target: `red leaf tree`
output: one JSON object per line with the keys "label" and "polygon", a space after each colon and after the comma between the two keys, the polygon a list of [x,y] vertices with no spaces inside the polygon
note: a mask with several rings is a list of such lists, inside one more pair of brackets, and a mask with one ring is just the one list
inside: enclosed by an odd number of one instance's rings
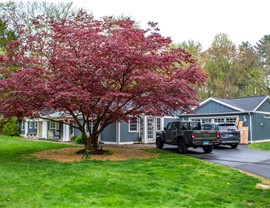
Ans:
{"label": "red leaf tree", "polygon": [[[81,131],[86,150],[96,146],[99,136],[106,126],[119,120],[126,120],[131,116],[137,116],[142,114],[153,115],[170,115],[177,110],[190,111],[190,106],[196,105],[196,93],[193,88],[204,83],[206,76],[196,64],[189,53],[182,49],[171,48],[171,39],[163,37],[158,33],[155,23],[150,23],[148,29],[144,30],[137,27],[134,21],[127,19],[117,20],[109,16],[99,21],[84,13],[80,13],[71,20],[59,20],[51,19],[47,24],[47,30],[43,29],[42,17],[35,19],[34,25],[39,32],[31,35],[24,34],[23,27],[20,31],[20,39],[12,42],[8,45],[9,57],[1,58],[0,65],[5,79],[0,80],[0,113],[7,116],[30,117],[42,117],[44,111],[60,111],[63,118],[72,118],[74,122],[73,126]],[[4,68],[10,64],[20,66],[20,69],[15,72],[10,72]],[[86,133],[90,128],[90,122],[93,122],[93,129],[89,137]]]}

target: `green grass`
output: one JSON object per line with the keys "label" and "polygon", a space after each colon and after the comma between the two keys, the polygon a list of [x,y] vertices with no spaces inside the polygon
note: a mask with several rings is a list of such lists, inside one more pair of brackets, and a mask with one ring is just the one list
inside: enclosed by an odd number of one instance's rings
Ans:
{"label": "green grass", "polygon": [[261,143],[253,143],[249,145],[248,146],[248,147],[253,149],[266,151],[270,151],[270,142],[263,142]]}
{"label": "green grass", "polygon": [[24,155],[45,149],[60,148],[66,146],[62,144],[31,141],[4,136],[0,136],[0,207],[76,207],[144,207],[227,207],[235,207],[239,208],[250,207],[270,207],[270,190],[255,189],[255,185],[259,182],[259,179],[253,178],[233,169],[201,161],[197,159],[179,154],[169,153],[165,151],[151,150],[160,154],[158,158],[112,162],[113,161],[88,161],[69,163],[62,163],[25,157]]}

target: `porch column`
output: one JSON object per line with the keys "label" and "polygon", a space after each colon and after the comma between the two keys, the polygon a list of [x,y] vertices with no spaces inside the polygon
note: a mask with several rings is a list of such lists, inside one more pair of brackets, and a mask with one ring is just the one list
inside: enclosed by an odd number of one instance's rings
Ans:
{"label": "porch column", "polygon": [[144,121],[144,137],[142,141],[144,143],[146,143],[148,136],[148,129],[147,116],[145,116],[143,117]]}
{"label": "porch column", "polygon": [[27,137],[28,135],[28,121],[23,122],[25,123],[25,132],[24,137]]}
{"label": "porch column", "polygon": [[121,122],[119,121],[117,121],[116,124],[116,143],[119,144],[120,144],[121,140],[121,128],[120,130],[121,126]]}
{"label": "porch column", "polygon": [[36,133],[37,136],[35,137],[39,138],[40,132],[40,122],[39,121],[35,121],[37,122],[37,135]]}
{"label": "porch column", "polygon": [[63,124],[63,141],[70,141],[70,126],[65,124]]}
{"label": "porch column", "polygon": [[48,134],[48,122],[46,121],[42,121],[42,138],[46,138],[47,140]]}

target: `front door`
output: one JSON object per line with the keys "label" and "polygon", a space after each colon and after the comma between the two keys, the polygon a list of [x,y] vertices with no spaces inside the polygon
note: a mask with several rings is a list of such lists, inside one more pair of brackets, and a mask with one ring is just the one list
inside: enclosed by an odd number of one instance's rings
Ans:
{"label": "front door", "polygon": [[147,117],[147,133],[146,131],[147,135],[147,141],[155,141],[155,133],[154,122],[154,118],[150,117]]}

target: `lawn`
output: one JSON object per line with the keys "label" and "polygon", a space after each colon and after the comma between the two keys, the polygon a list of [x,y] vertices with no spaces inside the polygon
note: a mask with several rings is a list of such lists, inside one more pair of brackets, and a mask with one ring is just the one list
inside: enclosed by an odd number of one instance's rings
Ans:
{"label": "lawn", "polygon": [[249,145],[248,146],[248,147],[253,149],[266,151],[270,151],[270,142],[263,142],[261,143],[253,143]]}
{"label": "lawn", "polygon": [[238,207],[270,207],[270,190],[265,190],[254,188],[260,180],[244,174],[236,170],[182,155],[158,150],[146,150],[159,154],[159,157],[143,159],[135,159],[123,161],[110,161],[88,160],[80,162],[72,162],[64,163],[48,160],[25,157],[25,155],[39,151],[49,149],[67,147],[59,143],[38,142],[4,136],[0,136],[0,207],[92,207],[169,207]]}

